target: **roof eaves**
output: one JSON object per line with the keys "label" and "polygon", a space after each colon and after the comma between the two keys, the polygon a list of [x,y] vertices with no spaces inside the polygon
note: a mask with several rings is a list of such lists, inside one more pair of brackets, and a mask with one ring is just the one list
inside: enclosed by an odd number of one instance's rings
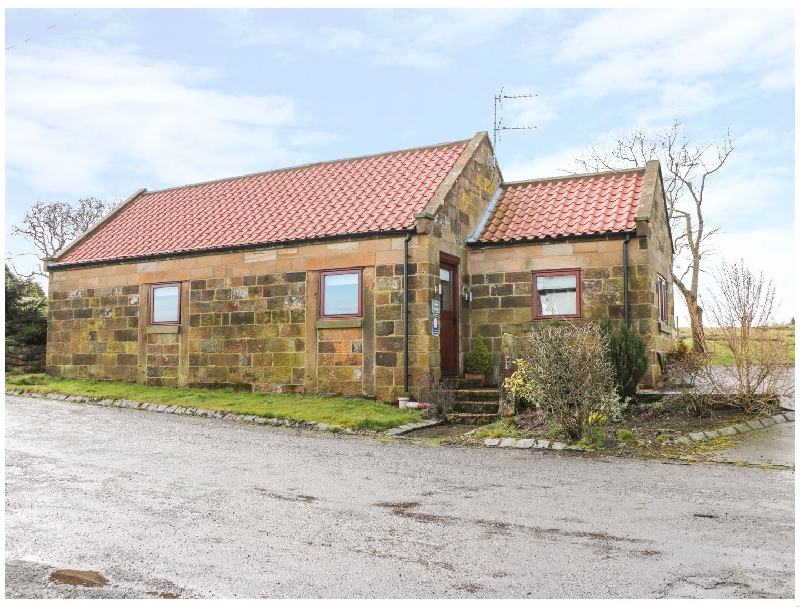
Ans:
{"label": "roof eaves", "polygon": [[153,254],[69,262],[53,263],[50,268],[56,270],[78,267],[138,262],[158,259],[220,253],[230,251],[238,251],[289,246],[294,246],[323,241],[349,240],[353,238],[362,239],[400,236],[413,232],[417,229],[413,226],[409,228],[402,228],[380,231],[353,233],[325,236],[239,245],[228,245],[198,249],[191,249]]}
{"label": "roof eaves", "polygon": [[605,239],[618,237],[621,238],[628,234],[635,235],[637,231],[633,230],[626,230],[599,232],[576,234],[563,234],[555,236],[550,236],[526,238],[466,241],[468,245],[474,248],[481,248],[486,247],[525,244],[545,243],[576,239],[583,240],[588,240],[601,238]]}

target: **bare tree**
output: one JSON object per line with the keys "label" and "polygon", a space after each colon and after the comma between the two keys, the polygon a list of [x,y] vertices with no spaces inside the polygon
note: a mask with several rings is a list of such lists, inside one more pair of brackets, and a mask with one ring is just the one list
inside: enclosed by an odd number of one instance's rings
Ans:
{"label": "bare tree", "polygon": [[707,239],[717,232],[719,228],[708,229],[704,222],[703,203],[707,179],[721,169],[734,149],[729,131],[720,141],[695,145],[686,137],[680,122],[676,120],[674,124],[663,132],[649,134],[640,129],[618,136],[609,147],[592,147],[575,162],[584,171],[602,171],[644,166],[648,160],[659,159],[663,168],[665,194],[675,253],[672,279],[685,300],[689,312],[694,348],[700,352],[705,352],[706,346],[703,324],[703,312],[697,295],[703,255],[708,251]]}
{"label": "bare tree", "polygon": [[787,343],[782,339],[778,327],[774,326],[775,303],[775,288],[772,280],[766,280],[763,273],[754,274],[741,260],[731,266],[723,263],[716,277],[719,293],[711,293],[708,305],[709,317],[718,328],[714,328],[715,339],[732,351],[734,366],[716,368],[712,379],[718,391],[726,394],[735,389],[736,399],[746,411],[772,414],[778,407],[777,397],[791,395],[794,386],[789,373],[793,366]]}
{"label": "bare tree", "polygon": [[[76,205],[61,201],[49,202],[37,201],[26,213],[20,224],[12,226],[12,235],[21,235],[35,246],[38,252],[37,256],[43,263],[80,235],[87,231],[110,210],[113,204],[91,197],[78,200]],[[6,255],[16,275],[29,279],[36,275],[47,278],[47,274],[42,267],[27,274],[18,272],[9,258],[18,257],[26,254]]]}

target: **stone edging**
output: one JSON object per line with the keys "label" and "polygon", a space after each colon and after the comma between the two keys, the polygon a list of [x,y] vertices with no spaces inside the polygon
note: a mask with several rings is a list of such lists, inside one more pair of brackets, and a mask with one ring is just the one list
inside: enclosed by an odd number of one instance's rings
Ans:
{"label": "stone edging", "polygon": [[[388,434],[392,431],[409,426],[424,427],[424,425],[435,425],[427,422],[421,422],[414,424],[408,424],[382,432],[365,429],[356,429],[332,424],[293,420],[278,418],[269,418],[253,415],[245,415],[200,408],[193,408],[133,401],[120,399],[105,399],[76,395],[67,395],[56,393],[42,394],[38,392],[19,390],[5,390],[8,395],[42,398],[67,402],[109,407],[146,410],[158,412],[206,417],[239,422],[280,427],[290,427],[302,429],[354,435],[379,436]],[[437,420],[429,420],[437,423]]]}
{"label": "stone edging", "polygon": [[417,429],[440,425],[445,420],[432,419],[419,422],[411,423],[399,426],[385,431],[385,434],[389,436],[396,436],[404,434]]}
{"label": "stone edging", "polygon": [[488,447],[514,448],[529,449],[548,449],[560,451],[562,450],[579,451],[587,450],[577,445],[570,445],[560,442],[552,442],[547,440],[527,439],[516,439],[510,438],[496,439],[486,439],[483,444]]}
{"label": "stone edging", "polygon": [[795,412],[787,410],[780,414],[765,418],[757,419],[718,429],[691,433],[686,437],[680,437],[673,440],[664,441],[664,445],[688,444],[695,442],[743,433],[765,428],[773,425],[795,420]]}
{"label": "stone edging", "polygon": [[[688,437],[682,437],[672,440],[664,440],[663,445],[677,445],[717,438],[721,436],[728,436],[765,428],[777,424],[795,420],[795,411],[785,411],[781,414],[777,414],[771,417],[754,420],[714,430],[690,433]],[[587,451],[578,445],[568,445],[564,443],[532,439],[516,439],[510,438],[498,439],[485,439],[484,446],[490,447],[533,449],[548,449],[560,451],[564,450],[577,451]]]}

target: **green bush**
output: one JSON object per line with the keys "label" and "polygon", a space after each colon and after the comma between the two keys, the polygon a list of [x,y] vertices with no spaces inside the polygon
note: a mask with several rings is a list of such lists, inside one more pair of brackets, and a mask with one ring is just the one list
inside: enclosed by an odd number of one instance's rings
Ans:
{"label": "green bush", "polygon": [[465,367],[466,373],[475,374],[491,375],[493,371],[493,356],[486,346],[481,335],[479,333],[473,341],[472,347],[466,355],[466,363]]}
{"label": "green bush", "polygon": [[637,385],[647,369],[647,359],[645,353],[645,345],[635,328],[630,328],[622,321],[616,330],[613,328],[611,319],[607,315],[600,323],[601,330],[608,335],[609,341],[608,357],[613,366],[618,394],[622,399],[635,397]]}
{"label": "green bush", "polygon": [[33,281],[21,279],[14,275],[6,265],[5,272],[6,285],[5,296],[5,335],[6,339],[21,345],[45,345],[47,332],[47,316],[46,299],[40,286]]}

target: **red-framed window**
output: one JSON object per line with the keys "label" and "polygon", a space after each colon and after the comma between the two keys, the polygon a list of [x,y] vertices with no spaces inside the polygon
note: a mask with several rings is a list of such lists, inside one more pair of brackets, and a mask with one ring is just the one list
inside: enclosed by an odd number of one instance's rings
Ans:
{"label": "red-framed window", "polygon": [[668,323],[667,306],[667,282],[660,274],[657,277],[658,313],[658,319],[660,323]]}
{"label": "red-framed window", "polygon": [[362,318],[363,268],[358,268],[320,271],[320,319]]}
{"label": "red-framed window", "polygon": [[179,325],[181,321],[181,283],[160,283],[150,285],[149,308],[149,325]]}
{"label": "red-framed window", "polygon": [[532,272],[533,314],[533,319],[576,319],[582,317],[581,292],[581,273],[580,269],[537,271]]}

